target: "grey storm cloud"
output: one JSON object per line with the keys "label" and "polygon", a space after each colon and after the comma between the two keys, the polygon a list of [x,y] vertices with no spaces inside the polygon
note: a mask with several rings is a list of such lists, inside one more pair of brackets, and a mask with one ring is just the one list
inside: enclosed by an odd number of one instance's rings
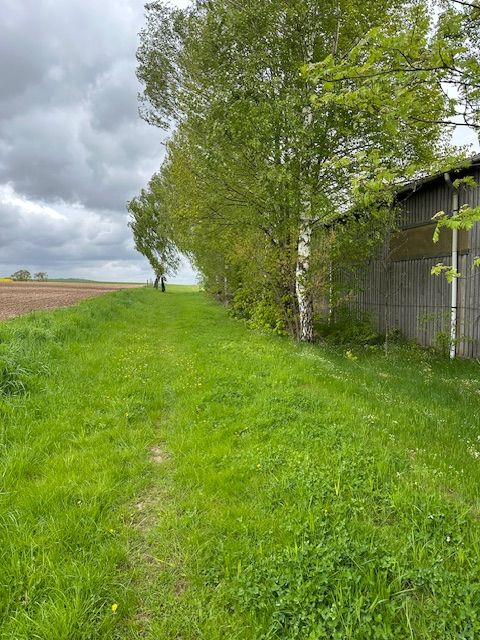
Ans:
{"label": "grey storm cloud", "polygon": [[[61,275],[135,279],[149,276],[148,264],[134,251],[125,205],[147,182],[162,160],[164,134],[141,121],[138,115],[137,95],[139,88],[135,75],[137,35],[143,24],[143,0],[3,0],[0,15],[0,218],[0,276],[14,269],[31,265]],[[192,281],[193,273],[186,264],[180,278]]]}

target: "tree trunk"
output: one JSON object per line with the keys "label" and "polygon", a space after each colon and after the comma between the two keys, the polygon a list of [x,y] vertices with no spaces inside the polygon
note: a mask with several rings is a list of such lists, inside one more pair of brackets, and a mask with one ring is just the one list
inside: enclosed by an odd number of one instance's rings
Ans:
{"label": "tree trunk", "polygon": [[159,275],[156,275],[154,283],[154,289],[158,289],[159,285],[160,277]]}
{"label": "tree trunk", "polygon": [[298,242],[296,273],[296,294],[298,303],[300,327],[299,338],[302,342],[314,342],[314,326],[313,301],[308,280],[309,280],[310,261],[311,251],[312,227],[310,219],[303,218],[301,221]]}
{"label": "tree trunk", "polygon": [[[310,279],[310,267],[312,232],[312,192],[310,184],[311,164],[300,152],[302,170],[300,174],[301,188],[301,212],[298,242],[295,284],[299,315],[299,340],[305,342],[314,342],[314,325],[313,302]],[[312,106],[310,102],[310,88],[305,84],[304,130],[307,135],[301,147],[308,151],[311,143],[309,139],[314,118]],[[306,42],[307,62],[313,62],[314,42]]]}

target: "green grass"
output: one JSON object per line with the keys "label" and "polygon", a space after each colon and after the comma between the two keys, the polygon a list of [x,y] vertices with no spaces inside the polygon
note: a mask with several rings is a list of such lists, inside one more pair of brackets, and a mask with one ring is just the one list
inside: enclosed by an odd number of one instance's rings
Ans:
{"label": "green grass", "polygon": [[477,362],[447,362],[415,349],[400,349],[387,358],[372,348],[357,353],[357,361],[338,349],[295,345],[285,339],[253,333],[194,290],[173,288],[165,295],[145,289],[123,291],[85,302],[73,309],[34,314],[0,325],[0,632],[1,640],[153,639],[157,640],[378,639],[472,639],[480,637],[480,502],[478,492],[480,476],[480,380]]}

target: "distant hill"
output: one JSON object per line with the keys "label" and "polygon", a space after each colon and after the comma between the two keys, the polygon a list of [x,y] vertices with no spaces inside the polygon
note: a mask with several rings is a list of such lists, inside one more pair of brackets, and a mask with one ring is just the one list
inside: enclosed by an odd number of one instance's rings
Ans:
{"label": "distant hill", "polygon": [[48,281],[51,282],[57,282],[87,284],[135,284],[140,285],[145,284],[142,282],[129,282],[107,281],[104,280],[100,281],[88,279],[76,278],[49,278]]}

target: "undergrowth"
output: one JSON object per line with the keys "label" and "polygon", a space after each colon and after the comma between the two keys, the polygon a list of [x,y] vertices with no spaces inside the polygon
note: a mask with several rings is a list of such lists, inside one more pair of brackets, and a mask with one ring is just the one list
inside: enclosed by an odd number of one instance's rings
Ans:
{"label": "undergrowth", "polygon": [[369,314],[345,307],[342,307],[335,310],[335,314],[330,318],[325,318],[318,322],[316,329],[319,336],[332,344],[353,345],[362,345],[381,344],[385,338],[373,327],[373,319]]}

